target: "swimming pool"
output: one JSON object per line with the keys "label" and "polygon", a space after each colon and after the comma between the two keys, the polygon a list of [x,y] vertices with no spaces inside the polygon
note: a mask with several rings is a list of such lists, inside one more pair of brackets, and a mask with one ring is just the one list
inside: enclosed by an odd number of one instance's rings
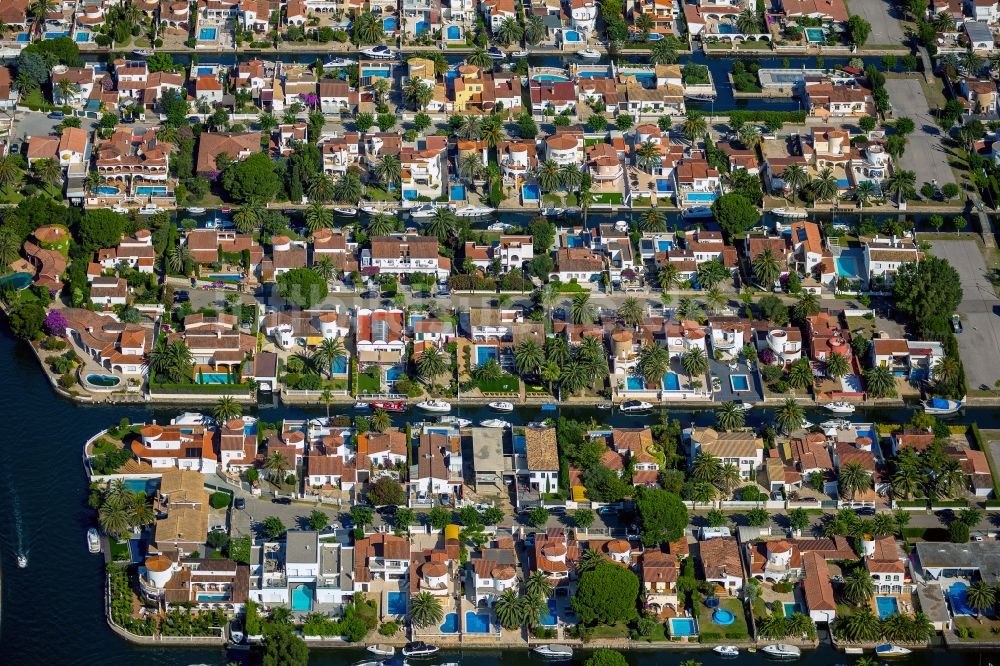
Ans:
{"label": "swimming pool", "polygon": [[386,381],[390,383],[394,382],[402,378],[405,374],[404,369],[399,365],[389,367],[386,371]]}
{"label": "swimming pool", "polygon": [[454,611],[446,615],[443,622],[440,626],[440,631],[443,633],[458,633],[458,615]]}
{"label": "swimming pool", "polygon": [[138,196],[148,196],[153,195],[164,196],[168,194],[168,188],[165,186],[144,186],[137,186],[135,192]]}
{"label": "swimming pool", "polygon": [[498,350],[496,346],[484,345],[476,346],[476,364],[479,366],[486,364],[490,360],[498,360]]}
{"label": "swimming pool", "polygon": [[32,274],[25,272],[15,272],[0,279],[0,287],[9,286],[16,290],[24,289],[32,283],[34,278]]}
{"label": "swimming pool", "polygon": [[228,373],[208,372],[201,372],[196,374],[195,381],[200,384],[228,384],[230,377]]}
{"label": "swimming pool", "polygon": [[855,279],[860,277],[862,272],[863,250],[852,248],[848,248],[842,250],[835,260],[836,269],[839,276]]}
{"label": "swimming pool", "polygon": [[794,602],[783,602],[782,607],[783,613],[785,617],[791,617],[795,613],[800,611],[799,605]]}
{"label": "swimming pool", "polygon": [[121,190],[117,187],[106,185],[102,185],[96,187],[91,190],[93,194],[104,195],[117,195]]}
{"label": "swimming pool", "polygon": [[200,66],[196,68],[196,73],[199,75],[214,75],[214,68],[210,66]]}
{"label": "swimming pool", "polygon": [[680,385],[679,376],[673,372],[669,372],[664,376],[663,383],[663,389],[669,391],[676,391],[680,390]]}
{"label": "swimming pool", "polygon": [[748,375],[731,375],[730,378],[731,387],[733,392],[745,392],[750,390],[749,379]]}
{"label": "swimming pool", "polygon": [[807,41],[815,43],[822,42],[826,40],[825,32],[822,28],[816,27],[808,27],[804,29]]}
{"label": "swimming pool", "polygon": [[450,199],[453,201],[466,201],[466,190],[464,185],[459,184],[457,185],[450,185]]}
{"label": "swimming pool", "polygon": [[975,611],[969,606],[967,597],[968,589],[966,584],[960,581],[952,584],[948,590],[948,595],[953,615],[974,615]]}
{"label": "swimming pool", "polygon": [[721,22],[717,24],[717,34],[737,34],[737,30],[735,26],[730,23]]}
{"label": "swimming pool", "polygon": [[86,382],[95,386],[108,388],[116,386],[121,383],[121,379],[111,375],[91,374],[85,376]]}
{"label": "swimming pool", "polygon": [[686,194],[686,199],[691,202],[702,203],[711,203],[715,201],[716,197],[716,192],[690,192]]}
{"label": "swimming pool", "polygon": [[17,34],[16,39],[17,43],[26,43],[30,41],[30,37],[29,33],[22,32]]}
{"label": "swimming pool", "polygon": [[735,621],[735,615],[729,610],[722,608],[717,608],[712,615],[712,619],[714,623],[724,626],[732,625]]}
{"label": "swimming pool", "polygon": [[876,605],[878,612],[879,618],[883,620],[899,612],[897,599],[895,597],[885,596],[876,596]]}
{"label": "swimming pool", "polygon": [[663,35],[656,33],[650,33],[647,38],[650,41],[659,41],[663,39]]}
{"label": "swimming pool", "polygon": [[57,32],[46,32],[44,35],[45,39],[56,39],[69,36],[69,31],[59,31]]}
{"label": "swimming pool", "polygon": [[672,182],[668,179],[661,179],[656,179],[656,189],[657,193],[662,194],[668,194],[673,191]]}
{"label": "swimming pool", "polygon": [[523,202],[537,202],[540,198],[540,189],[538,185],[533,183],[529,183],[522,186],[521,190]]}
{"label": "swimming pool", "polygon": [[361,71],[361,76],[364,77],[389,78],[391,75],[388,69],[375,68],[373,69],[369,68]]}
{"label": "swimming pool", "polygon": [[244,422],[244,435],[256,435],[257,431],[257,426],[256,422]]}
{"label": "swimming pool", "polygon": [[388,595],[387,612],[392,615],[405,615],[407,608],[406,600],[404,594],[401,592],[389,592]]}
{"label": "swimming pool", "polygon": [[547,74],[537,74],[532,76],[533,80],[541,82],[561,82],[570,81],[569,77],[563,75],[553,74],[545,73]]}
{"label": "swimming pool", "polygon": [[672,636],[685,636],[689,637],[693,636],[697,636],[694,620],[690,618],[670,618],[670,627]]}
{"label": "swimming pool", "polygon": [[579,235],[567,234],[565,237],[565,246],[569,248],[577,248],[585,246],[585,242],[583,238]]}
{"label": "swimming pool", "polygon": [[665,240],[657,240],[656,243],[657,251],[661,252],[665,252],[669,251],[673,249],[674,245],[671,241]]}
{"label": "swimming pool", "polygon": [[299,584],[292,588],[291,599],[291,611],[307,612],[312,610],[313,602],[313,595],[310,587],[306,584]]}
{"label": "swimming pool", "polygon": [[218,594],[198,593],[196,596],[197,601],[204,602],[224,602],[230,600],[230,596],[227,594]]}
{"label": "swimming pool", "polygon": [[213,281],[230,282],[238,283],[242,279],[240,275],[232,274],[209,274],[207,277]]}
{"label": "swimming pool", "polygon": [[540,616],[540,624],[544,626],[555,626],[557,623],[557,610],[556,601],[549,599],[546,607],[542,612]]}
{"label": "swimming pool", "polygon": [[563,30],[563,40],[568,43],[577,43],[582,41],[582,37],[580,33],[574,30]]}
{"label": "swimming pool", "polygon": [[213,41],[217,39],[218,32],[217,28],[213,27],[204,27],[199,30],[199,40],[206,41]]}
{"label": "swimming pool", "polygon": [[446,34],[446,40],[461,40],[463,37],[461,27],[452,25],[447,27]]}
{"label": "swimming pool", "polygon": [[86,43],[90,41],[90,32],[78,32],[75,36],[75,41],[78,43]]}
{"label": "swimming pool", "polygon": [[343,374],[347,372],[348,364],[347,357],[342,356],[335,359],[331,364],[331,374]]}
{"label": "swimming pool", "polygon": [[842,188],[845,188],[850,187],[850,182],[848,179],[844,178],[845,179],[838,179],[837,182],[838,188],[844,189]]}
{"label": "swimming pool", "polygon": [[385,32],[393,32],[398,30],[398,22],[397,17],[391,16],[383,19],[383,28]]}
{"label": "swimming pool", "polygon": [[418,36],[428,33],[430,30],[430,23],[425,21],[421,21],[416,24],[415,34]]}
{"label": "swimming pool", "polygon": [[645,386],[643,377],[638,376],[630,376],[626,378],[626,386],[627,390],[634,391],[644,390]]}
{"label": "swimming pool", "polygon": [[490,616],[486,614],[479,614],[473,611],[466,611],[466,622],[465,631],[468,633],[490,633]]}
{"label": "swimming pool", "polygon": [[523,435],[513,435],[513,449],[516,454],[526,454],[526,437]]}
{"label": "swimming pool", "polygon": [[127,490],[134,493],[145,493],[148,495],[152,495],[159,487],[159,479],[125,479],[124,484]]}

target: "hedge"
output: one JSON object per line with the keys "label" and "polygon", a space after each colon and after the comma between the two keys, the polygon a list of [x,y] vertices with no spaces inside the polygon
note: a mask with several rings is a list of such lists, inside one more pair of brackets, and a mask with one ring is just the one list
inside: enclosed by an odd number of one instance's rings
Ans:
{"label": "hedge", "polygon": [[210,505],[215,509],[221,509],[226,507],[230,504],[231,498],[230,494],[226,492],[219,491],[211,493],[209,500]]}
{"label": "hedge", "polygon": [[[731,122],[736,123],[761,122],[766,123],[770,121],[795,124],[804,124],[806,120],[806,110],[790,111],[734,110],[728,113]],[[717,112],[712,115],[726,115],[726,112]]]}
{"label": "hedge", "polygon": [[250,392],[250,384],[173,384],[167,383],[161,384],[150,381],[149,387],[151,392],[174,393],[196,393],[219,394],[246,394]]}

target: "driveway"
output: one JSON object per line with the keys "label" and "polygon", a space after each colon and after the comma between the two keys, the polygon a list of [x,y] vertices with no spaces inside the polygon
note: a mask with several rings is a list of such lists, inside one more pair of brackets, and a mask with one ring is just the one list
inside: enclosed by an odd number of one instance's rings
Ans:
{"label": "driveway", "polygon": [[958,309],[962,318],[963,332],[957,336],[969,387],[974,389],[983,384],[991,387],[1000,376],[1000,369],[995,362],[1000,356],[1000,302],[987,278],[987,269],[977,244],[971,240],[933,241],[932,251],[934,255],[946,259],[959,273],[963,291],[963,299]]}
{"label": "driveway", "polygon": [[893,46],[898,47],[902,45],[904,37],[898,18],[899,11],[891,0],[848,0],[849,14],[863,17],[871,26],[871,33],[866,43],[867,49],[876,46]]}
{"label": "driveway", "polygon": [[947,155],[940,141],[942,135],[929,110],[927,100],[919,81],[915,79],[888,79],[885,83],[896,118],[909,117],[914,121],[916,129],[908,138],[908,142],[905,152],[900,161],[903,168],[915,172],[917,191],[924,184],[936,180],[939,185],[954,182],[954,175],[947,161]]}
{"label": "driveway", "polygon": [[[46,112],[18,111],[15,117],[15,126],[13,134],[17,141],[21,142],[28,136],[42,136],[54,134],[55,129],[62,121],[48,118]],[[84,117],[81,121],[81,127],[89,132],[96,126],[97,120]]]}

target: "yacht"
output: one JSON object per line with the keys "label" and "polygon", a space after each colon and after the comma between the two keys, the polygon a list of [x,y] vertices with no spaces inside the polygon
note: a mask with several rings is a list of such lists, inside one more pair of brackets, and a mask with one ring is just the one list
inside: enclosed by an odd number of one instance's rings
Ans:
{"label": "yacht", "polygon": [[436,213],[437,207],[431,204],[425,204],[414,208],[409,211],[411,218],[418,219],[430,218]]}
{"label": "yacht", "polygon": [[386,215],[394,215],[399,211],[395,208],[390,206],[383,207],[371,205],[360,206],[361,211],[369,215],[385,214]]}
{"label": "yacht", "polygon": [[358,212],[356,208],[344,207],[334,207],[333,210],[337,213],[343,216],[355,216]]}
{"label": "yacht", "polygon": [[495,60],[503,60],[506,58],[506,54],[501,50],[495,46],[491,46],[487,51],[488,56]]}
{"label": "yacht", "polygon": [[383,45],[376,45],[360,51],[364,56],[375,59],[392,59],[396,56],[391,49]]}
{"label": "yacht", "polygon": [[831,419],[820,423],[820,427],[824,430],[843,430],[851,427],[852,423],[845,419]]}
{"label": "yacht", "polygon": [[333,58],[322,64],[325,69],[334,69],[347,67],[351,65],[355,64],[355,61],[345,58]]}
{"label": "yacht", "polygon": [[138,209],[138,215],[151,215],[156,214],[163,211],[164,209],[154,204],[147,204]]}
{"label": "yacht", "polygon": [[154,50],[149,48],[139,48],[132,51],[133,54],[139,57],[148,57],[154,55]]}
{"label": "yacht", "polygon": [[198,215],[206,213],[206,209],[202,207],[190,207],[186,209],[188,214]]}
{"label": "yacht", "polygon": [[753,404],[743,401],[739,401],[734,404],[735,408],[743,412],[747,412],[753,409]]}
{"label": "yacht", "polygon": [[845,401],[839,401],[835,402],[831,402],[823,405],[825,409],[833,413],[840,414],[853,414],[856,410],[855,405]]}
{"label": "yacht", "polygon": [[87,538],[88,548],[90,553],[99,553],[101,550],[101,544],[98,532],[95,528],[92,527],[87,530]]}
{"label": "yacht", "polygon": [[549,207],[542,210],[542,216],[557,216],[561,215],[566,211],[562,208],[558,207]]}
{"label": "yacht", "polygon": [[590,48],[586,48],[577,52],[577,54],[580,58],[589,59],[598,59],[601,57],[601,53],[594,49]]}
{"label": "yacht", "polygon": [[964,406],[965,396],[960,400],[953,400],[937,397],[933,397],[922,402],[924,412],[928,414],[937,415],[949,415],[957,412]]}
{"label": "yacht", "polygon": [[504,429],[509,427],[510,423],[504,420],[498,419],[489,419],[481,422],[480,424],[482,427]]}
{"label": "yacht", "polygon": [[496,411],[505,412],[512,412],[514,409],[514,405],[510,402],[499,401],[496,401],[488,403],[488,407]]}
{"label": "yacht", "polygon": [[494,208],[482,206],[465,206],[454,210],[455,215],[460,218],[465,218],[482,217],[487,216],[495,212]]}
{"label": "yacht", "polygon": [[423,410],[431,412],[438,412],[442,413],[450,411],[451,407],[450,403],[440,400],[432,399],[420,402],[416,404],[416,407]]}
{"label": "yacht", "polygon": [[472,425],[472,420],[450,415],[438,417],[437,422],[441,424],[452,425],[460,428],[464,428]]}
{"label": "yacht", "polygon": [[425,643],[421,641],[408,643],[406,646],[404,646],[401,652],[404,657],[421,657],[430,656],[436,654],[440,649],[439,647]]}
{"label": "yacht", "polygon": [[596,408],[599,410],[608,410],[612,409],[613,405],[612,403],[608,402],[597,403]]}
{"label": "yacht", "polygon": [[713,648],[713,651],[720,655],[724,657],[737,657],[739,654],[739,650],[737,646],[729,645],[721,645]]}
{"label": "yacht", "polygon": [[650,403],[644,401],[634,400],[629,400],[622,403],[619,409],[624,413],[635,413],[648,411],[652,409],[653,405]]}
{"label": "yacht", "polygon": [[682,217],[688,219],[700,219],[713,217],[712,208],[705,206],[696,206],[694,207],[683,209]]}
{"label": "yacht", "polygon": [[779,643],[764,646],[762,650],[765,654],[771,657],[783,659],[795,659],[801,656],[801,650],[797,646]]}
{"label": "yacht", "polygon": [[28,563],[28,559],[26,554],[17,554],[17,563],[18,567],[22,569],[26,568]]}
{"label": "yacht", "polygon": [[374,644],[367,647],[367,651],[373,654],[390,657],[394,656],[396,649],[394,646],[385,644]]}
{"label": "yacht", "polygon": [[784,207],[781,207],[771,210],[772,214],[781,217],[795,219],[807,218],[808,214],[806,210],[802,208]]}
{"label": "yacht", "polygon": [[515,51],[510,54],[513,58],[524,58],[528,57],[529,53],[527,50],[521,50],[519,51]]}
{"label": "yacht", "polygon": [[889,643],[877,645],[875,648],[875,655],[882,657],[898,657],[907,655],[911,653],[911,650],[906,648]]}
{"label": "yacht", "polygon": [[402,400],[397,401],[377,401],[371,402],[369,406],[373,409],[381,409],[388,412],[404,412],[406,409],[406,401]]}
{"label": "yacht", "polygon": [[532,649],[534,653],[544,657],[569,660],[573,655],[573,651],[571,647],[567,645],[555,644],[543,644],[537,646]]}
{"label": "yacht", "polygon": [[501,222],[496,222],[487,226],[487,231],[498,232],[507,232],[512,230],[515,228],[512,224]]}

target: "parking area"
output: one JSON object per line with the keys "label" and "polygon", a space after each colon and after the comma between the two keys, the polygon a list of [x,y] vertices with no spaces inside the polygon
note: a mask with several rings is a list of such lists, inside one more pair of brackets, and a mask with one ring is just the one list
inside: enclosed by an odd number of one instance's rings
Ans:
{"label": "parking area", "polygon": [[941,144],[941,133],[928,107],[928,102],[919,81],[915,79],[888,79],[885,84],[890,97],[895,118],[908,117],[914,121],[916,129],[908,138],[908,144],[900,162],[903,169],[915,171],[916,177],[916,187],[918,191],[924,183],[930,183],[936,180],[938,185],[954,182],[954,175],[948,163],[947,154]]}
{"label": "parking area", "polygon": [[865,45],[868,49],[874,46],[890,46],[899,47],[903,44],[904,36],[899,21],[900,11],[895,3],[890,0],[847,0],[849,14],[859,16],[866,20],[871,26],[871,33]]}
{"label": "parking area", "polygon": [[959,273],[963,290],[963,299],[959,307],[964,331],[957,336],[969,387],[975,389],[983,385],[991,387],[1000,376],[1000,371],[995,362],[1000,356],[1000,303],[987,277],[987,269],[978,245],[973,240],[933,241],[932,254],[947,260]]}

